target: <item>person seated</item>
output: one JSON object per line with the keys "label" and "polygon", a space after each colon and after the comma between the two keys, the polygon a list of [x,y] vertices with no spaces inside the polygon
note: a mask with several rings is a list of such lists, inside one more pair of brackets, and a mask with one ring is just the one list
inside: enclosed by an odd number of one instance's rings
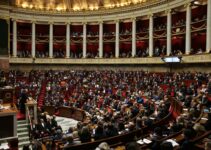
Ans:
{"label": "person seated", "polygon": [[211,141],[206,141],[205,144],[205,150],[211,150]]}
{"label": "person seated", "polygon": [[202,54],[203,52],[203,51],[200,47],[197,52],[197,54]]}
{"label": "person seated", "polygon": [[97,124],[97,128],[95,129],[94,138],[96,140],[105,138],[105,133],[103,128],[103,124],[100,120]]}
{"label": "person seated", "polygon": [[166,141],[162,142],[160,146],[160,150],[173,150],[174,148],[171,142],[167,142]]}
{"label": "person seated", "polygon": [[40,119],[40,122],[38,124],[38,130],[41,134],[43,137],[44,135],[47,131],[46,124],[43,119]]}
{"label": "person seated", "polygon": [[63,135],[62,130],[60,129],[56,129],[55,132],[53,139],[55,140],[59,140],[62,139]]}
{"label": "person seated", "polygon": [[136,129],[141,129],[143,126],[142,121],[140,117],[137,117],[136,120]]}
{"label": "person seated", "polygon": [[57,116],[53,115],[51,121],[52,128],[53,127],[57,127],[58,125],[57,120],[56,122],[56,117]]}
{"label": "person seated", "polygon": [[196,132],[196,136],[200,136],[204,134],[206,131],[205,127],[199,123],[196,123],[193,127],[193,128]]}
{"label": "person seated", "polygon": [[81,143],[80,139],[78,135],[78,131],[73,131],[72,135],[73,139],[73,142],[76,144],[81,144]]}
{"label": "person seated", "polygon": [[190,129],[185,129],[183,133],[184,135],[185,140],[184,141],[181,146],[180,149],[183,150],[193,149],[193,143],[191,142],[192,136],[192,130]]}
{"label": "person seated", "polygon": [[159,47],[155,47],[155,51],[154,56],[160,56],[160,51]]}
{"label": "person seated", "polygon": [[94,150],[111,150],[110,146],[105,142],[100,143],[99,146]]}
{"label": "person seated", "polygon": [[139,144],[138,146],[137,142],[131,142],[126,144],[126,148],[124,149],[129,150],[141,150],[139,148]]}
{"label": "person seated", "polygon": [[73,137],[71,136],[69,136],[64,139],[65,140],[64,147],[65,148],[74,144],[73,141]]}
{"label": "person seated", "polygon": [[204,126],[206,130],[211,130],[211,113],[208,113],[208,119],[206,123],[205,122]]}
{"label": "person seated", "polygon": [[144,126],[151,127],[152,127],[153,123],[152,119],[148,118],[150,117],[144,116],[142,118]]}
{"label": "person seated", "polygon": [[161,127],[157,127],[154,129],[154,133],[151,135],[152,147],[151,145],[152,150],[154,150],[159,149],[160,143],[160,141],[159,140],[163,138],[162,132],[163,132]]}
{"label": "person seated", "polygon": [[178,119],[177,117],[176,122],[170,123],[170,132],[174,133],[178,132],[182,130],[184,126],[184,118],[182,116],[178,116]]}
{"label": "person seated", "polygon": [[91,140],[91,134],[88,127],[87,126],[83,126],[81,130],[80,130],[78,134],[81,142],[83,143],[88,142],[92,141]]}
{"label": "person seated", "polygon": [[118,131],[116,127],[110,122],[108,125],[106,130],[105,131],[106,136],[109,137],[115,136],[118,135]]}

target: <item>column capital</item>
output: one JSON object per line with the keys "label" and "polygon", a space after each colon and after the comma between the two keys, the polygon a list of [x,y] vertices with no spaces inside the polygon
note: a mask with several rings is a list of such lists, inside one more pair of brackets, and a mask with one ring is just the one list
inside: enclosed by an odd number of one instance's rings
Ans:
{"label": "column capital", "polygon": [[65,25],[71,25],[71,23],[72,22],[69,21],[65,22]]}
{"label": "column capital", "polygon": [[31,20],[31,23],[36,23],[38,21],[34,20]]}
{"label": "column capital", "polygon": [[9,25],[10,21],[9,19],[6,19],[7,24]]}
{"label": "column capital", "polygon": [[119,23],[120,21],[121,20],[117,19],[113,21],[116,23]]}
{"label": "column capital", "polygon": [[17,23],[17,19],[15,18],[10,19],[13,21],[16,21]]}
{"label": "column capital", "polygon": [[151,13],[147,15],[148,20],[149,19],[154,16],[153,13]]}
{"label": "column capital", "polygon": [[165,14],[169,14],[170,13],[171,14],[172,13],[172,9],[167,9],[166,11],[165,9]]}
{"label": "column capital", "polygon": [[54,24],[54,22],[53,21],[49,21],[48,24]]}
{"label": "column capital", "polygon": [[192,5],[191,1],[189,1],[184,5],[185,9],[186,7],[190,7]]}
{"label": "column capital", "polygon": [[103,24],[103,20],[99,20],[101,21],[98,21],[98,24]]}
{"label": "column capital", "polygon": [[87,25],[87,22],[83,21],[85,22],[82,22],[82,25]]}
{"label": "column capital", "polygon": [[136,17],[132,17],[131,20],[132,21],[136,21]]}

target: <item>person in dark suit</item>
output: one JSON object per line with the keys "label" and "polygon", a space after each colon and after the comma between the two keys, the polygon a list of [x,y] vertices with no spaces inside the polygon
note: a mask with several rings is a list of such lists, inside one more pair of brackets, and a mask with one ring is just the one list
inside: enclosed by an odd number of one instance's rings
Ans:
{"label": "person in dark suit", "polygon": [[23,114],[25,114],[25,103],[26,103],[28,98],[27,91],[24,89],[21,94],[20,97],[19,104],[20,112]]}
{"label": "person in dark suit", "polygon": [[211,130],[211,113],[208,113],[208,119],[206,123],[204,125],[206,130]]}
{"label": "person in dark suit", "polygon": [[99,121],[97,125],[97,126],[96,130],[95,128],[94,139],[97,140],[105,138],[105,132],[104,131],[102,122]]}
{"label": "person in dark suit", "polygon": [[109,123],[107,128],[105,132],[107,137],[110,137],[118,135],[118,131],[116,127],[111,123]]}
{"label": "person in dark suit", "polygon": [[38,123],[38,129],[42,136],[43,135],[47,132],[47,130],[46,124],[43,119],[40,119],[40,123]]}
{"label": "person in dark suit", "polygon": [[154,130],[154,132],[152,136],[151,135],[152,144],[151,148],[152,150],[156,150],[159,149],[160,145],[160,141],[159,140],[163,138],[162,132],[162,128],[160,127],[156,127]]}
{"label": "person in dark suit", "polygon": [[34,138],[35,139],[39,138],[40,136],[39,131],[39,127],[38,123],[34,121],[32,125],[32,135]]}
{"label": "person in dark suit", "polygon": [[183,142],[181,146],[181,150],[189,150],[193,149],[193,145],[194,145],[191,141],[192,135],[192,131],[189,129],[185,129],[183,133],[185,138],[185,141]]}
{"label": "person in dark suit", "polygon": [[91,134],[88,127],[86,126],[82,127],[82,128],[79,132],[79,136],[82,143],[89,142],[91,141]]}
{"label": "person in dark suit", "polygon": [[50,118],[47,118],[46,127],[48,132],[50,133],[52,129],[52,125],[51,120]]}

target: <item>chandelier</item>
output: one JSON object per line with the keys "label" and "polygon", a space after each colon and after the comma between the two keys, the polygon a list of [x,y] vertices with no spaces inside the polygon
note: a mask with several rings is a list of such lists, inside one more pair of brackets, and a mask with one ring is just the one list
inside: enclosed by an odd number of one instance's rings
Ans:
{"label": "chandelier", "polygon": [[49,10],[62,11],[77,11],[90,10],[94,10],[105,9],[114,8],[132,5],[143,3],[150,1],[155,1],[153,0],[16,0],[16,3],[15,3],[17,7],[32,9],[44,10],[51,11]]}

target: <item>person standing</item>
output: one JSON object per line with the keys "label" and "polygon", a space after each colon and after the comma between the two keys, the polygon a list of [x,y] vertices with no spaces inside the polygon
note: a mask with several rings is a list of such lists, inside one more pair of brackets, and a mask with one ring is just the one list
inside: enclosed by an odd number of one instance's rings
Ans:
{"label": "person standing", "polygon": [[19,101],[19,108],[21,113],[24,114],[25,114],[25,103],[26,103],[28,99],[27,91],[28,90],[24,89],[23,90],[21,93]]}

